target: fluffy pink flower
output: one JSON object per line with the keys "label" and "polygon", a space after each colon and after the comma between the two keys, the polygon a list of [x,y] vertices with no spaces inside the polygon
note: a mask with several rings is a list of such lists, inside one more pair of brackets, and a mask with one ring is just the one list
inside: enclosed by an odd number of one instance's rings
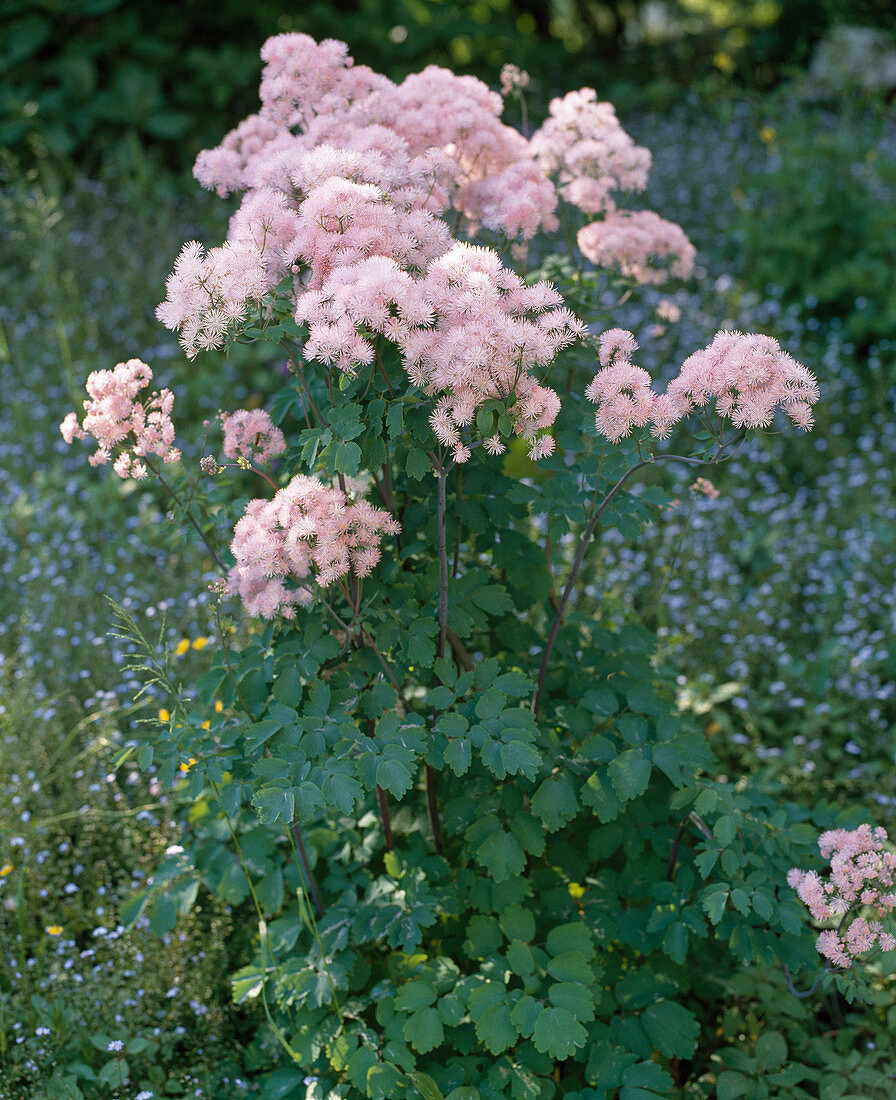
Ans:
{"label": "fluffy pink flower", "polygon": [[329,487],[316,478],[299,475],[270,500],[252,500],[235,528],[231,547],[236,563],[227,579],[227,590],[240,596],[248,612],[269,620],[279,614],[292,619],[296,606],[310,603],[314,597],[314,586],[328,587],[351,571],[360,579],[370,573],[379,559],[379,543],[386,534],[397,534],[401,528],[391,515],[361,500],[350,501],[340,489]]}
{"label": "fluffy pink flower", "polygon": [[[830,877],[823,878],[815,872],[803,872],[795,869],[788,873],[787,879],[816,920],[838,919],[838,930],[823,930],[817,942],[819,952],[837,965],[847,967],[859,956],[872,949],[877,942],[883,951],[896,949],[896,937],[884,931],[879,920],[869,920],[856,914],[856,909],[863,908],[883,918],[892,911],[892,889],[896,875],[896,855],[884,848],[887,837],[886,830],[865,824],[855,830],[837,829],[824,832],[819,838],[819,849],[823,857],[830,860]],[[843,920],[851,911],[854,915],[842,932]]]}
{"label": "fluffy pink flower", "polygon": [[152,378],[151,368],[140,360],[135,359],[119,364],[112,370],[94,371],[88,377],[86,385],[88,398],[84,403],[85,414],[81,425],[74,411],[67,414],[59,428],[67,444],[91,436],[97,441],[97,449],[88,461],[94,466],[110,462],[114,449],[121,448],[114,462],[115,472],[121,477],[145,478],[147,474],[146,464],[141,460],[149,456],[156,456],[164,462],[177,461],[181,453],[173,446],[175,434],[170,415],[174,399],[172,392],[166,389],[152,393],[142,401],[137,397],[149,384]]}
{"label": "fluffy pink flower", "polygon": [[679,226],[663,219],[651,211],[614,211],[601,221],[590,223],[579,230],[577,238],[582,254],[599,268],[618,268],[623,275],[641,284],[661,284],[669,278],[687,278],[692,272],[696,253],[692,244]]}
{"label": "fluffy pink flower", "polygon": [[702,407],[715,398],[717,414],[731,420],[736,427],[748,428],[765,427],[771,423],[778,408],[782,409],[798,427],[808,430],[812,423],[811,410],[819,395],[817,383],[812,373],[785,353],[774,339],[763,335],[721,331],[708,347],[693,354],[683,364],[680,373],[667,387],[667,393],[684,408]]}
{"label": "fluffy pink flower", "polygon": [[233,327],[244,319],[250,307],[259,304],[271,287],[272,283],[261,250],[250,237],[210,249],[206,254],[199,242],[191,242],[184,246],[167,281],[167,298],[156,310],[157,317],[169,329],[180,332],[181,345],[191,359],[203,348],[221,348]]}
{"label": "fluffy pink flower", "polygon": [[223,449],[225,456],[231,459],[242,457],[251,462],[264,463],[286,451],[286,442],[282,431],[272,423],[269,415],[262,409],[248,410],[242,409],[234,412],[221,414],[224,437]]}
{"label": "fluffy pink flower", "polygon": [[429,395],[441,395],[432,418],[433,428],[444,445],[456,446],[462,430],[474,420],[475,412],[488,399],[516,398],[512,408],[513,430],[532,446],[539,432],[551,426],[560,408],[556,393],[537,382],[532,372],[547,366],[561,348],[573,342],[582,332],[582,324],[567,310],[560,308],[561,298],[547,283],[528,287],[491,250],[458,243],[448,253],[431,263],[422,287],[435,322],[425,328],[414,328],[398,337],[410,381]]}
{"label": "fluffy pink flower", "polygon": [[589,213],[612,211],[615,207],[611,196],[614,191],[632,192],[645,190],[652,157],[648,150],[635,144],[619,123],[612,104],[598,101],[594,89],[584,88],[550,102],[550,117],[532,137],[530,147],[538,163],[548,175],[557,176],[563,199]]}

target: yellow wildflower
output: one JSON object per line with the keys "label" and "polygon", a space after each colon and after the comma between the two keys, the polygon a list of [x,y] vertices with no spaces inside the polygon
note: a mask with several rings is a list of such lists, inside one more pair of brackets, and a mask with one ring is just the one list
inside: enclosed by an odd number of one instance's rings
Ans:
{"label": "yellow wildflower", "polygon": [[193,640],[192,647],[195,650],[200,650],[204,648],[209,644],[210,640],[208,637],[202,636]]}
{"label": "yellow wildflower", "polygon": [[168,722],[170,719],[170,713],[166,708],[161,708],[158,713],[158,717],[161,722]]}
{"label": "yellow wildflower", "polygon": [[575,899],[580,899],[586,892],[586,888],[582,885],[575,882],[568,883],[568,893]]}
{"label": "yellow wildflower", "polygon": [[214,708],[216,713],[221,713],[224,709],[222,701],[219,699],[215,701]]}
{"label": "yellow wildflower", "polygon": [[174,650],[175,656],[181,656],[189,650],[191,644],[189,639],[182,639],[177,645]]}
{"label": "yellow wildflower", "polygon": [[63,930],[62,926],[56,925],[50,925],[45,928],[46,933],[52,936],[56,936],[62,934]]}
{"label": "yellow wildflower", "polygon": [[187,763],[181,763],[179,766],[180,771],[185,773],[189,771],[192,765],[196,762],[196,758],[191,757]]}
{"label": "yellow wildflower", "polygon": [[13,865],[10,863],[5,863],[0,869],[0,877],[4,877],[10,874],[13,869]]}
{"label": "yellow wildflower", "polygon": [[209,730],[210,728],[210,720],[206,720],[201,724],[201,728],[204,730]]}

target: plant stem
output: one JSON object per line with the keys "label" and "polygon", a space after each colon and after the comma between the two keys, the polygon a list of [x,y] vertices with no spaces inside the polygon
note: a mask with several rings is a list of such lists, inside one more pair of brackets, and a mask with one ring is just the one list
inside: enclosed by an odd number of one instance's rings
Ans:
{"label": "plant stem", "polygon": [[628,478],[638,470],[655,462],[673,460],[695,465],[703,465],[717,460],[718,453],[714,459],[706,460],[670,454],[663,454],[642,460],[627,470],[602,500],[585,529],[568,579],[555,614],[543,655],[536,687],[531,704],[532,713],[537,713],[541,699],[550,659],[563,616],[583,563],[593,533],[603,513],[624,485]]}
{"label": "plant stem", "polygon": [[439,626],[438,657],[445,656],[447,633],[448,601],[448,569],[446,535],[447,496],[446,487],[448,468],[440,467],[438,472],[437,532],[439,564]]}
{"label": "plant stem", "polygon": [[302,833],[298,821],[294,820],[291,827],[292,833],[303,869],[313,897],[318,917],[322,917],[325,911],[321,894],[317,881],[309,861]]}
{"label": "plant stem", "polygon": [[189,509],[185,507],[180,497],[164,479],[159,469],[150,462],[148,458],[144,456],[143,461],[158,479],[163,487],[173,499],[179,507],[183,509],[186,517],[194,528],[205,545],[216,564],[224,572],[225,566]]}
{"label": "plant stem", "polygon": [[[385,791],[377,784],[376,789],[376,795],[382,827],[385,846],[387,851],[393,851],[394,843],[389,809]],[[367,734],[373,740],[375,725],[373,719],[367,719]]]}
{"label": "plant stem", "polygon": [[[450,465],[443,465],[436,460],[436,470],[438,479],[437,510],[437,528],[439,567],[439,635],[437,653],[439,657],[444,657],[446,649],[448,626],[448,569],[446,531],[447,498],[446,483]],[[436,790],[436,770],[427,762],[425,766],[425,779],[427,806],[437,854],[443,855],[443,845]]]}

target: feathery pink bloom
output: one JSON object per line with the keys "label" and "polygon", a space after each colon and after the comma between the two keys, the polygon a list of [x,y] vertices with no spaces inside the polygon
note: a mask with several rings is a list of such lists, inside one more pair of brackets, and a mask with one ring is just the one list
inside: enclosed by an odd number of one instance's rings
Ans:
{"label": "feathery pink bloom", "polygon": [[169,389],[154,392],[142,401],[137,397],[152,381],[152,369],[137,358],[119,364],[112,370],[93,371],[88,377],[86,385],[88,399],[84,401],[85,414],[80,425],[74,412],[68,413],[59,428],[67,444],[91,436],[97,441],[97,449],[88,461],[93,465],[101,465],[109,462],[115,449],[121,448],[114,462],[114,470],[120,477],[141,479],[147,476],[146,464],[141,460],[151,455],[160,458],[164,463],[180,459],[180,451],[173,446],[175,434],[171,418],[174,396]]}
{"label": "feathery pink bloom", "polygon": [[180,341],[189,357],[194,357],[200,349],[221,348],[233,325],[244,319],[251,305],[259,304],[272,285],[260,248],[250,239],[240,239],[209,250],[205,255],[199,242],[191,242],[184,246],[167,281],[167,298],[157,307],[156,316],[167,328],[180,332]]}
{"label": "feathery pink bloom", "polygon": [[268,413],[261,409],[249,410],[242,409],[231,413],[222,413],[221,418],[224,434],[223,450],[226,457],[234,459],[240,456],[251,462],[264,463],[286,451],[286,442],[282,431],[273,424]]}
{"label": "feathery pink bloom", "polygon": [[617,191],[629,192],[644,191],[652,159],[649,150],[636,145],[620,125],[612,104],[598,101],[594,89],[585,88],[550,101],[550,116],[531,138],[530,149],[546,174],[557,177],[562,198],[590,214],[615,210],[611,194]]}
{"label": "feathery pink bloom", "polygon": [[228,575],[227,590],[240,596],[248,612],[269,620],[279,615],[292,619],[297,605],[306,605],[314,600],[314,585],[326,588],[351,571],[360,579],[370,573],[379,559],[379,544],[384,535],[400,533],[400,525],[386,512],[361,499],[350,502],[340,489],[326,486],[317,478],[298,475],[270,500],[252,500],[235,528],[231,548],[236,563]]}
{"label": "feathery pink bloom", "polygon": [[842,917],[860,908],[869,909],[881,918],[893,911],[892,888],[896,879],[896,855],[883,847],[888,838],[885,830],[865,824],[855,830],[837,829],[822,833],[819,838],[819,849],[823,857],[830,860],[830,877],[823,878],[815,872],[789,871],[787,880],[816,920],[838,919],[838,930],[825,930],[819,935],[817,946],[820,953],[838,966],[849,967],[855,959],[872,949],[877,942],[883,951],[896,949],[896,937],[882,930],[882,922],[855,915],[841,933]]}
{"label": "feathery pink bloom", "polygon": [[602,220],[591,223],[579,230],[577,238],[582,254],[599,268],[618,268],[623,275],[641,284],[661,284],[669,278],[687,278],[693,270],[696,251],[681,228],[650,211],[613,211]]}
{"label": "feathery pink bloom", "polygon": [[634,428],[649,426],[653,437],[666,438],[674,425],[696,408],[703,408],[714,399],[716,414],[729,420],[740,429],[769,427],[779,407],[799,426],[808,430],[812,422],[811,409],[820,394],[813,374],[784,352],[773,338],[756,334],[720,332],[709,346],[689,356],[678,375],[670,381],[665,394],[657,394],[646,371],[633,365],[630,358],[637,345],[631,332],[613,328],[600,336],[600,369],[585,391],[586,397],[597,405],[596,429],[613,442],[629,435]]}

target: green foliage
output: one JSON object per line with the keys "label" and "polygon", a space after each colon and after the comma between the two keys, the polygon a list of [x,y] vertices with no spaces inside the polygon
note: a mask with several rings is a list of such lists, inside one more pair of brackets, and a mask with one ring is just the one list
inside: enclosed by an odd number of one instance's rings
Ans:
{"label": "green foliage", "polygon": [[890,337],[896,327],[896,294],[891,276],[891,225],[887,213],[896,197],[896,159],[884,134],[884,118],[863,118],[861,127],[852,126],[850,119],[821,113],[793,115],[785,104],[779,118],[772,114],[763,131],[768,138],[766,168],[743,181],[735,195],[738,212],[731,229],[738,248],[731,261],[758,288],[774,287],[784,302],[805,308],[810,315],[841,325],[846,338],[864,347]]}

